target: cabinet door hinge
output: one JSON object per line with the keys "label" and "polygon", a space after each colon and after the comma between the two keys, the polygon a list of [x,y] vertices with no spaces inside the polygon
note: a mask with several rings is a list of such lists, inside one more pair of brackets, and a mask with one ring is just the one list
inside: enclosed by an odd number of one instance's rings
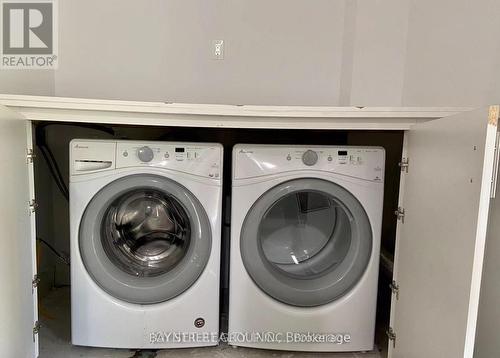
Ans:
{"label": "cabinet door hinge", "polygon": [[401,162],[398,163],[398,164],[401,169],[401,171],[405,171],[403,172],[408,173],[409,163],[409,158],[402,158]]}
{"label": "cabinet door hinge", "polygon": [[38,206],[37,202],[33,199],[29,202],[29,207],[30,213],[35,213]]}
{"label": "cabinet door hinge", "polygon": [[394,213],[397,218],[397,220],[399,220],[403,223],[404,223],[405,215],[405,209],[401,207],[398,207],[398,209],[394,211]]}
{"label": "cabinet door hinge", "polygon": [[392,341],[393,347],[394,348],[395,348],[396,342],[396,334],[393,328],[391,327],[390,326],[386,332],[386,334],[389,340]]}
{"label": "cabinet door hinge", "polygon": [[41,327],[41,323],[40,325],[39,321],[37,321],[34,323],[33,330],[33,340],[35,343],[36,335],[38,335]]}
{"label": "cabinet door hinge", "polygon": [[32,148],[28,148],[30,149],[27,149],[26,160],[27,160],[27,164],[29,164],[33,163],[34,159],[36,156],[33,149]]}
{"label": "cabinet door hinge", "polygon": [[396,299],[399,299],[399,286],[395,280],[393,280],[391,284],[389,286],[393,294],[395,295]]}
{"label": "cabinet door hinge", "polygon": [[32,290],[33,292],[36,287],[37,289],[39,285],[41,280],[40,281],[40,277],[36,274],[35,274],[32,280]]}

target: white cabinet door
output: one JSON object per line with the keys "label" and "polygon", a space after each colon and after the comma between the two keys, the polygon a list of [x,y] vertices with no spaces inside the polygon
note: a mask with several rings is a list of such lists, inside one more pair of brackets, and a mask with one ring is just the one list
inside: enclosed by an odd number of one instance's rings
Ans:
{"label": "white cabinet door", "polygon": [[36,269],[35,217],[30,208],[30,201],[34,198],[33,173],[33,165],[27,162],[27,149],[31,144],[31,127],[29,122],[20,118],[13,112],[0,105],[0,252],[2,253],[0,263],[0,357],[36,357],[38,353],[38,336],[34,334],[33,330],[37,317],[37,293],[32,282]]}
{"label": "white cabinet door", "polygon": [[400,292],[392,297],[391,324],[395,334],[395,340],[389,344],[389,358],[457,358],[462,357],[471,358],[473,354],[483,258],[493,174],[498,115],[498,105],[486,109],[467,112],[436,120],[415,125],[406,134],[409,163],[408,173],[402,175],[404,180],[403,189],[404,222],[399,221],[394,277]]}
{"label": "white cabinet door", "polygon": [[500,278],[499,274],[500,270],[500,196],[497,191],[496,198],[492,200],[492,204],[490,210],[490,218],[485,250],[485,259],[481,287],[481,292],[474,358],[483,358],[500,357],[500,341],[499,337],[500,327]]}

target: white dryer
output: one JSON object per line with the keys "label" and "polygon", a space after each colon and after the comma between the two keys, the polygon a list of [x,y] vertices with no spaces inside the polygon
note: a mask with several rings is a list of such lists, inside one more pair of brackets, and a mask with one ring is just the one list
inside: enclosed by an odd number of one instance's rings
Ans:
{"label": "white dryer", "polygon": [[272,349],[310,351],[367,351],[373,349],[376,311],[379,257],[383,203],[385,150],[378,147],[334,147],[255,145],[236,145],[233,152],[232,217],[230,271],[229,341],[233,345]]}
{"label": "white dryer", "polygon": [[86,140],[73,140],[70,144],[70,216],[71,238],[71,305],[72,343],[76,345],[121,348],[162,348],[216,345],[219,323],[220,230],[222,187],[222,147],[217,144]]}

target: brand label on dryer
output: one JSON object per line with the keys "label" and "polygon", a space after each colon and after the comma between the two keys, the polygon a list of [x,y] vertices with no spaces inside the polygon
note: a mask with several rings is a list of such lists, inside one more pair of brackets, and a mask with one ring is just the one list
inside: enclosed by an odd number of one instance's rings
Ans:
{"label": "brand label on dryer", "polygon": [[149,343],[152,344],[177,343],[217,343],[219,340],[219,334],[216,332],[174,332],[158,331],[154,331],[149,333]]}
{"label": "brand label on dryer", "polygon": [[176,332],[154,331],[149,334],[149,344],[180,343],[216,343],[220,342],[239,343],[281,343],[285,344],[296,343],[319,344],[324,343],[341,345],[352,343],[352,336],[348,333],[328,333],[306,332],[235,332],[218,334],[217,332]]}

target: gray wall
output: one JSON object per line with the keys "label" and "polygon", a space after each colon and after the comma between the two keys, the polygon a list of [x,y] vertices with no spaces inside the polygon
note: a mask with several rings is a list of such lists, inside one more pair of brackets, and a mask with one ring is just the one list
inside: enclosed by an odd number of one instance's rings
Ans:
{"label": "gray wall", "polygon": [[0,93],[13,94],[25,94],[47,96],[51,96],[55,95],[55,78],[53,70],[0,70]]}
{"label": "gray wall", "polygon": [[[406,56],[408,20],[410,1],[406,0],[387,0],[383,1],[352,1],[356,8],[352,33],[345,38],[345,47],[351,51],[352,69],[348,69],[346,64],[343,75],[346,80],[343,87],[343,95],[341,105],[374,106],[392,105],[397,106],[401,105],[403,91],[404,75]],[[348,57],[349,51],[343,57]]]}
{"label": "gray wall", "polygon": [[404,86],[402,104],[411,106],[416,105],[447,106],[478,105],[496,104],[500,102],[500,1],[496,0],[416,0],[411,2],[408,30]]}
{"label": "gray wall", "polygon": [[[343,1],[319,0],[311,2],[299,0],[251,1],[201,0],[146,0],[139,2],[131,0],[65,0],[60,2],[61,13],[60,32],[60,68],[56,73],[56,94],[66,96],[183,102],[247,104],[298,104],[321,105],[338,103],[345,5]],[[211,56],[211,40],[225,39],[225,60],[214,60]]]}
{"label": "gray wall", "polygon": [[[273,0],[144,0],[139,2],[131,0],[60,0],[60,68],[55,71],[0,71],[0,92],[115,99],[181,102],[246,104],[396,106],[472,106],[500,102],[500,0],[373,0],[369,1],[343,0]],[[226,44],[225,60],[211,59],[211,42],[215,39],[224,39]]]}

